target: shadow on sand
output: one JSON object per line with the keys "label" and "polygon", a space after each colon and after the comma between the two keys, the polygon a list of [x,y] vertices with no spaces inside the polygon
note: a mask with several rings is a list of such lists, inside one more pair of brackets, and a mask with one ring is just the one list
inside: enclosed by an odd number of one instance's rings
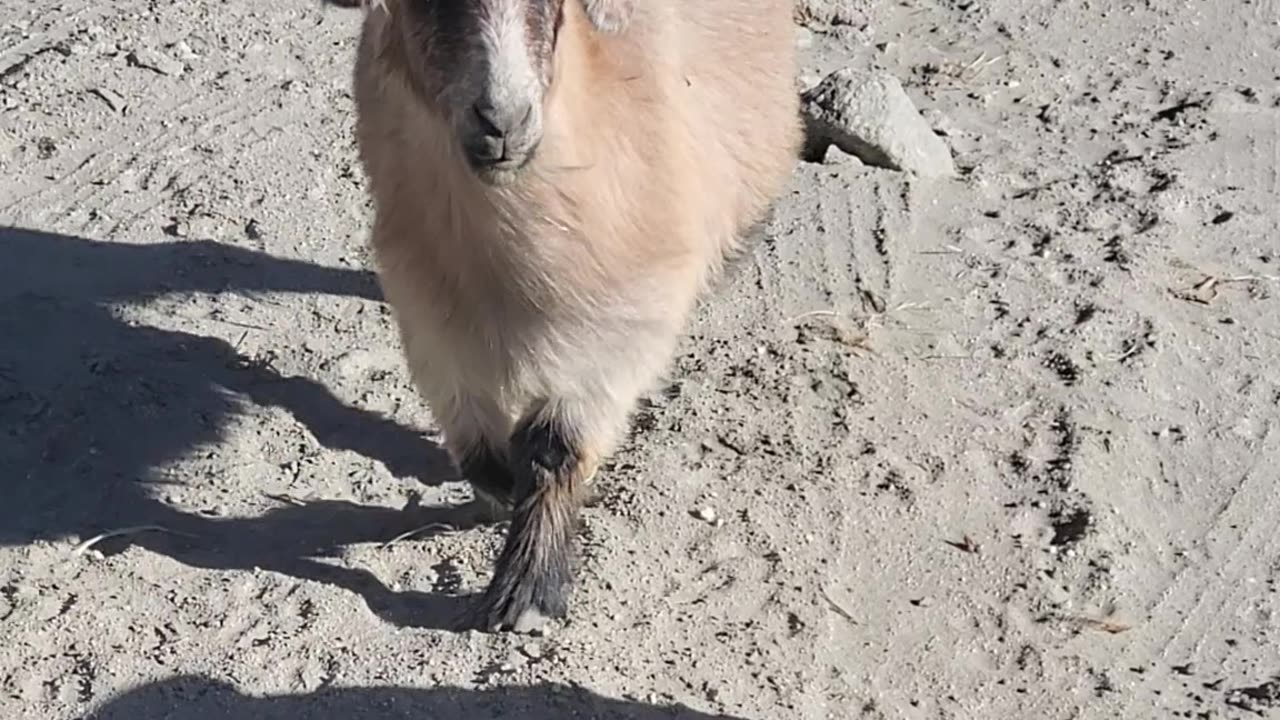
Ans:
{"label": "shadow on sand", "polygon": [[183,535],[143,533],[118,542],[138,544],[193,566],[221,569],[261,568],[340,586],[363,595],[372,610],[397,625],[452,628],[466,598],[391,591],[368,572],[337,567],[315,560],[346,544],[384,539],[415,525],[438,521],[468,526],[471,509],[423,508],[412,517],[398,510],[331,501],[284,507],[255,518],[221,519],[181,512],[156,498],[156,468],[220,441],[228,423],[246,401],[286,409],[327,448],[353,451],[384,463],[394,475],[437,484],[457,477],[444,453],[419,433],[378,415],[347,406],[317,382],[250,363],[224,340],[126,323],[111,313],[111,303],[142,302],[170,293],[264,292],[323,293],[375,300],[381,299],[375,277],[369,272],[321,267],[211,242],[188,241],[143,245],[121,245],[16,228],[0,228],[0,496],[0,544],[16,545],[139,525],[160,525]]}
{"label": "shadow on sand", "polygon": [[138,687],[103,705],[85,720],[250,720],[454,720],[480,720],[506,718],[529,720],[672,720],[743,720],[725,715],[710,715],[679,706],[660,706],[605,698],[582,689],[559,685],[468,690],[453,688],[411,689],[392,687],[335,688],[302,695],[250,696],[239,693],[231,686],[198,676],[183,676]]}

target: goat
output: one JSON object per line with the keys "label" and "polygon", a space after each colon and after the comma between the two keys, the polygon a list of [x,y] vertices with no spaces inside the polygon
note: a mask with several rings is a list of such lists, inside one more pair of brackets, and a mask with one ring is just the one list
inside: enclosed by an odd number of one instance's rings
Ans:
{"label": "goat", "polygon": [[490,583],[464,621],[483,631],[529,630],[567,614],[578,512],[599,465],[617,449],[639,396],[654,388],[669,363],[696,301],[738,248],[743,233],[766,217],[798,161],[802,134],[796,89],[792,12],[790,0],[366,0],[353,76],[357,145],[375,210],[370,243],[380,284],[393,312],[411,377],[443,431],[445,447],[479,499],[487,499],[510,525]]}

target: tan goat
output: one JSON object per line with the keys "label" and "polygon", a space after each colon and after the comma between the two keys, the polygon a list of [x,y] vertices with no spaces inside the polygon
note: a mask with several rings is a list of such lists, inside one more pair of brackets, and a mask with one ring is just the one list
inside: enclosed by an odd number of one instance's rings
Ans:
{"label": "tan goat", "polygon": [[566,613],[577,518],[585,487],[626,430],[634,404],[662,375],[696,300],[748,227],[760,221],[789,180],[802,141],[794,69],[792,10],[790,0],[367,0],[354,78],[359,149],[376,209],[371,243],[384,293],[394,310],[411,375],[444,432],[445,445],[476,492],[510,513],[510,527],[492,579],[467,624],[484,630],[525,629]]}

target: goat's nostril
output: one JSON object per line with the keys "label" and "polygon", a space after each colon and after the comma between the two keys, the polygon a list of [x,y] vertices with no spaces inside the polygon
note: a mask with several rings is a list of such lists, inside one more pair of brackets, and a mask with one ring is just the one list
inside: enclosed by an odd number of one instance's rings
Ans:
{"label": "goat's nostril", "polygon": [[499,103],[494,104],[484,100],[474,103],[471,110],[475,116],[478,129],[486,136],[496,138],[505,138],[510,135],[517,135],[533,121],[534,104]]}
{"label": "goat's nostril", "polygon": [[472,108],[480,127],[486,136],[499,138],[505,136],[507,130],[502,113],[495,108],[486,104],[476,103]]}

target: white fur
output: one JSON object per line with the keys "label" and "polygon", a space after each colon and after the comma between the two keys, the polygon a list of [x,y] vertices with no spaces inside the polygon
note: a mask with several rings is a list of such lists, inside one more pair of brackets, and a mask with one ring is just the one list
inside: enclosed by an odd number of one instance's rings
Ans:
{"label": "white fur", "polygon": [[490,13],[482,23],[480,32],[488,63],[488,76],[485,84],[490,90],[489,102],[496,107],[506,107],[530,96],[538,81],[527,36],[524,15],[526,0],[488,0]]}

